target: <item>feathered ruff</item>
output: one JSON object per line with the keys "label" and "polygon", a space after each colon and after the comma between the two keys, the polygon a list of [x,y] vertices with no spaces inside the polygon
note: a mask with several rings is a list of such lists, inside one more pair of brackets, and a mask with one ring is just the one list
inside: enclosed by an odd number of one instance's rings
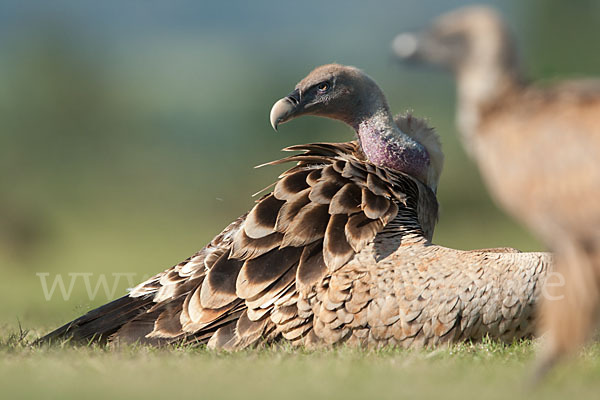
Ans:
{"label": "feathered ruff", "polygon": [[436,193],[444,163],[445,156],[442,151],[440,138],[434,128],[428,126],[425,119],[414,117],[411,112],[398,115],[393,119],[400,130],[424,146],[428,153],[430,158],[430,167],[427,173],[427,182],[423,182]]}

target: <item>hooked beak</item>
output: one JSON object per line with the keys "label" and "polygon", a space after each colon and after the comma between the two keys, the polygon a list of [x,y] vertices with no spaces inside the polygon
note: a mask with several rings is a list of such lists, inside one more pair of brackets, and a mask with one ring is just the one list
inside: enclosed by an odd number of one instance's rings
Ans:
{"label": "hooked beak", "polygon": [[416,33],[411,32],[401,33],[394,38],[391,45],[392,51],[397,60],[401,61],[408,65],[414,64],[427,65],[453,71],[459,68],[465,57],[466,51],[466,42],[459,37],[454,41],[446,43],[440,40],[435,31],[430,28]]}
{"label": "hooked beak", "polygon": [[287,96],[277,101],[273,106],[270,112],[270,123],[276,132],[279,125],[292,119],[299,114],[302,108],[300,101],[300,93],[298,88]]}
{"label": "hooked beak", "polygon": [[408,33],[402,33],[396,36],[393,40],[391,45],[393,54],[398,58],[402,60],[411,61],[419,59],[419,50],[422,45],[422,40],[421,35],[414,33]]}

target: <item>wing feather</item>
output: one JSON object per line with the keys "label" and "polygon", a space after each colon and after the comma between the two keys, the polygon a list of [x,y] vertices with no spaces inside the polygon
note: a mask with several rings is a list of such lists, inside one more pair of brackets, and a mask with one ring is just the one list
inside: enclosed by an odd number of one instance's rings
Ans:
{"label": "wing feather", "polygon": [[[285,150],[302,152],[266,164],[271,166],[294,161],[295,166],[282,174],[271,193],[263,196],[249,212],[232,223],[208,245],[189,259],[151,278],[133,289],[131,297],[152,299],[145,301],[139,300],[140,307],[130,310],[131,317],[119,318],[121,330],[114,333],[114,340],[118,340],[120,331],[124,340],[139,338],[152,343],[182,339],[189,342],[208,343],[209,347],[230,349],[246,347],[260,340],[270,340],[282,336],[290,340],[314,337],[311,308],[306,298],[317,285],[327,285],[332,273],[341,268],[360,252],[401,213],[417,221],[419,201],[414,199],[423,195],[421,186],[413,179],[400,173],[375,167],[366,160],[357,142],[343,143],[317,143],[290,147]],[[350,295],[348,288],[343,287],[329,300],[331,307]],[[351,318],[343,309],[329,315],[343,323]]]}

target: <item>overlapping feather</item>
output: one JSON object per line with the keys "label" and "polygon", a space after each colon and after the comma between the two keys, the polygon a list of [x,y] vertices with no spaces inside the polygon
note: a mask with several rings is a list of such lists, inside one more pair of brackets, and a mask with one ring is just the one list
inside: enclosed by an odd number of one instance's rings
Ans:
{"label": "overlapping feather", "polygon": [[[293,162],[297,164],[281,175],[272,192],[262,197],[247,215],[238,219],[195,256],[134,289],[133,294],[161,293],[151,312],[158,313],[148,338],[199,340],[215,347],[230,348],[246,347],[266,335],[281,335],[291,340],[301,339],[310,330],[312,319],[310,312],[299,312],[297,301],[330,274],[342,267],[361,251],[402,211],[405,218],[418,220],[417,206],[422,186],[406,175],[379,168],[366,161],[357,142],[343,143],[320,143],[292,146],[284,150],[302,152],[265,165]],[[434,226],[424,226],[425,234],[430,236]],[[230,319],[233,312],[240,318]]]}

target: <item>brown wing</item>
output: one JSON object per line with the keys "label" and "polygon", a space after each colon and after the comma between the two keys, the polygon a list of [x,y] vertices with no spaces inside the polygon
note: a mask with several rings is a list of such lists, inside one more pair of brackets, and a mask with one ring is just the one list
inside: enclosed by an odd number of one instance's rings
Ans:
{"label": "brown wing", "polygon": [[325,277],[342,267],[387,227],[399,226],[392,222],[402,219],[404,232],[408,229],[422,235],[418,214],[423,198],[436,198],[431,191],[410,177],[373,166],[365,160],[356,142],[339,144],[320,143],[290,147],[286,150],[304,152],[268,164],[296,162],[295,166],[281,175],[272,192],[261,198],[249,212],[232,223],[206,247],[194,256],[137,286],[129,293],[132,299],[152,299],[151,303],[118,329],[111,330],[113,340],[127,342],[137,340],[158,343],[180,340],[208,342],[209,346],[223,348],[242,348],[261,338],[282,336],[289,340],[301,339],[312,327],[312,311],[298,309],[297,300]]}

